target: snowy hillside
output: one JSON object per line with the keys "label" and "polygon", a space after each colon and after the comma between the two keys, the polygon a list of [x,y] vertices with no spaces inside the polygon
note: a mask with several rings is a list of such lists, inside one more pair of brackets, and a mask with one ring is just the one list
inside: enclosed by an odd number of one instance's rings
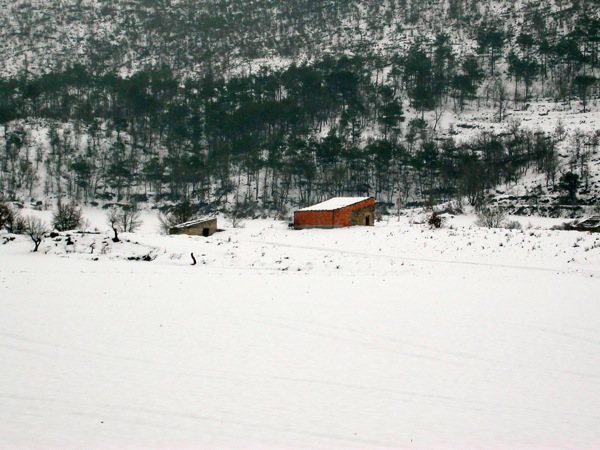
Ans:
{"label": "snowy hillside", "polygon": [[550,38],[571,31],[577,17],[598,17],[597,3],[562,0],[493,0],[485,2],[466,0],[388,0],[384,2],[373,0],[257,0],[253,1],[213,0],[203,2],[160,0],[64,0],[52,2],[41,0],[5,0],[0,3],[0,42],[5,51],[0,63],[0,75],[9,77],[54,72],[76,64],[88,66],[96,73],[116,72],[126,76],[144,69],[166,65],[187,76],[195,77],[210,72],[230,75],[256,71],[262,66],[281,68],[291,63],[319,59],[328,54],[388,54],[405,51],[419,34],[433,37],[437,34],[450,32],[454,41],[461,43],[461,53],[471,51],[477,46],[476,31],[479,25],[488,21],[501,21],[515,38],[520,32],[534,32]]}
{"label": "snowy hillside", "polygon": [[[221,232],[209,238],[156,235],[156,216],[147,216],[140,234],[123,234],[121,243],[112,243],[102,216],[85,212],[100,234],[72,235],[74,245],[66,246],[66,235],[45,239],[38,254],[31,253],[32,243],[21,236],[0,246],[0,356],[5,363],[0,369],[0,448],[578,448],[597,448],[600,444],[599,332],[600,310],[596,296],[600,278],[600,237],[596,234],[549,230],[560,221],[549,219],[522,219],[523,230],[475,228],[472,216],[448,217],[445,227],[435,230],[421,224],[424,214],[403,215],[366,228],[290,231],[285,223],[272,220],[247,221],[239,229],[220,218]],[[153,261],[126,261],[152,251]],[[107,249],[89,249],[93,240],[107,242]],[[191,266],[190,252],[196,255],[199,264]]]}
{"label": "snowy hillside", "polygon": [[334,196],[375,196],[383,208],[465,201],[478,207],[490,202],[496,192],[524,191],[516,196],[526,204],[532,195],[556,206],[594,205],[598,199],[597,158],[600,139],[597,124],[600,66],[600,14],[596,3],[562,0],[545,1],[395,0],[268,0],[213,0],[205,2],[150,0],[66,0],[59,2],[22,0],[0,3],[0,42],[6,50],[0,60],[0,201],[56,203],[63,200],[87,204],[111,202],[134,207],[138,203],[165,208],[190,203],[202,213],[241,211],[248,217],[284,217],[293,207],[310,205]]}
{"label": "snowy hillside", "polygon": [[[329,13],[329,21],[314,22],[321,14],[313,12],[307,2],[235,2],[215,1],[185,5],[180,2],[138,1],[109,1],[103,5],[94,1],[63,1],[59,3],[19,0],[5,4],[0,15],[3,25],[0,38],[7,52],[0,65],[2,74],[16,75],[25,69],[37,73],[54,69],[58,65],[69,65],[75,62],[94,65],[97,70],[121,70],[126,73],[146,67],[178,60],[177,66],[184,66],[186,71],[194,71],[205,65],[213,65],[224,71],[234,70],[246,63],[246,69],[253,66],[248,59],[260,58],[262,64],[274,64],[279,58],[267,58],[272,51],[273,56],[297,55],[306,51],[307,41],[323,43],[323,48],[313,45],[313,51],[320,53],[334,43],[325,44],[324,34],[338,34],[337,40],[347,42],[350,38],[348,31],[361,31],[361,11],[357,4],[345,5],[339,13],[336,7],[327,8],[327,2],[319,1],[314,9]],[[339,36],[344,23],[350,29]],[[370,40],[363,29],[360,35]]]}

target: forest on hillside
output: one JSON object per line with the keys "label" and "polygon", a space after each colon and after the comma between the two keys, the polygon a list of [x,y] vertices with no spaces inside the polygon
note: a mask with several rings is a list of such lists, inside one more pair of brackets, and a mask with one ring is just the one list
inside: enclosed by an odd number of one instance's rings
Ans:
{"label": "forest on hillside", "polygon": [[[0,123],[4,132],[0,147],[0,196],[16,200],[20,195],[68,198],[78,202],[188,202],[206,209],[237,207],[283,214],[290,206],[305,205],[333,196],[373,195],[383,204],[434,203],[454,199],[483,204],[487,190],[504,183],[516,183],[530,171],[545,175],[543,189],[561,189],[560,178],[567,171],[577,176],[580,188],[588,187],[590,154],[598,149],[598,133],[569,133],[559,127],[552,132],[527,131],[515,123],[502,135],[484,132],[465,142],[440,134],[439,119],[446,110],[492,109],[495,121],[505,121],[506,110],[540,99],[579,103],[583,112],[598,95],[600,24],[596,9],[579,2],[522,2],[519,12],[502,2],[489,2],[487,11],[477,2],[454,0],[447,2],[388,1],[264,2],[214,1],[194,10],[195,2],[155,0],[127,1],[105,1],[100,12],[92,1],[62,2],[70,6],[50,30],[96,17],[129,17],[128,25],[118,22],[111,32],[125,37],[104,50],[98,33],[85,34],[85,53],[57,55],[44,70],[33,71],[34,59],[25,58],[13,74],[6,70],[0,80]],[[18,2],[30,27],[26,38],[33,39],[43,8],[35,2]],[[289,64],[250,64],[275,52],[274,62],[289,57]],[[558,146],[570,139],[567,165],[560,162]],[[123,73],[125,54],[135,57],[131,69]],[[318,28],[319,33],[301,37],[296,30]],[[186,48],[194,41],[213,56]],[[520,30],[505,20],[514,13]],[[218,42],[227,49],[217,51],[208,42]],[[433,22],[447,24],[432,34]],[[355,44],[364,35],[364,51]]]}

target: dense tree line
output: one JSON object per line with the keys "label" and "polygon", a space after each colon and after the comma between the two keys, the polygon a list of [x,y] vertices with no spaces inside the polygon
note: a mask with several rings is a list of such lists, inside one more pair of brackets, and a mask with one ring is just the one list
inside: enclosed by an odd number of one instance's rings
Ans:
{"label": "dense tree line", "polygon": [[[545,173],[548,187],[556,184],[559,173],[557,146],[565,133],[535,134],[515,127],[501,137],[483,133],[468,143],[437,137],[438,122],[445,109],[493,108],[497,121],[504,121],[507,107],[543,97],[561,101],[581,101],[584,112],[590,99],[598,96],[600,24],[595,7],[587,2],[521,2],[522,26],[513,26],[517,12],[504,2],[394,0],[390,1],[262,0],[258,3],[226,0],[204,2],[152,0],[92,2],[65,1],[59,21],[48,4],[15,2],[8,10],[21,12],[17,19],[5,21],[0,38],[42,39],[45,27],[57,32],[88,19],[87,31],[79,36],[84,52],[61,51],[40,71],[28,57],[44,49],[31,43],[18,72],[0,79],[0,123],[4,128],[0,165],[0,196],[13,197],[42,185],[44,195],[66,196],[77,201],[161,199],[218,206],[226,202],[259,206],[276,211],[338,195],[373,195],[385,203],[431,202],[464,197],[480,203],[486,190],[502,183],[516,183],[528,169]],[[597,135],[575,135],[568,169],[585,182],[589,177],[589,152],[597,147]],[[289,58],[283,68],[257,67],[256,58],[274,56]],[[98,26],[114,18],[114,27]],[[68,44],[71,35],[62,40],[47,41]],[[385,51],[374,43],[386,40]],[[500,13],[489,8],[503,4]]]}
{"label": "dense tree line", "polygon": [[[46,195],[66,196],[77,201],[110,200],[114,201],[165,200],[196,203],[218,207],[226,202],[256,205],[275,211],[284,211],[288,205],[304,205],[332,196],[373,195],[384,203],[431,202],[467,197],[471,202],[482,202],[485,191],[502,183],[516,183],[530,169],[545,173],[550,187],[557,181],[558,166],[557,143],[566,136],[534,134],[516,127],[502,137],[483,132],[473,141],[459,144],[450,139],[439,140],[432,125],[419,116],[405,123],[403,103],[423,113],[455,99],[460,107],[474,99],[485,74],[475,55],[458,58],[449,48],[447,35],[438,35],[428,53],[420,40],[404,55],[394,55],[387,76],[372,76],[382,64],[376,59],[361,57],[326,58],[314,64],[293,65],[282,71],[263,70],[246,77],[180,79],[167,67],[122,78],[114,74],[94,75],[81,66],[27,80],[0,80],[0,111],[6,132],[1,147],[0,194],[10,198],[23,191],[31,193],[40,182]],[[585,179],[590,150],[597,148],[597,136],[578,135],[571,169]],[[467,86],[466,94],[455,86]]]}

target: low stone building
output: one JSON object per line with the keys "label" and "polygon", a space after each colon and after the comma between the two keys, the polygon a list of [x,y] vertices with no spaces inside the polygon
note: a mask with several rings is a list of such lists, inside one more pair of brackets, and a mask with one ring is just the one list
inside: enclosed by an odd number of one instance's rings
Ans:
{"label": "low stone building", "polygon": [[600,232],[600,215],[595,215],[597,216],[592,216],[574,223],[572,226],[575,230],[582,231],[596,232]]}
{"label": "low stone building", "polygon": [[294,216],[294,227],[296,230],[310,228],[332,228],[353,226],[357,225],[370,226],[374,226],[375,214],[375,199],[372,197],[337,197],[318,204],[295,211]]}
{"label": "low stone building", "polygon": [[217,218],[200,218],[176,225],[170,228],[169,234],[182,234],[202,236],[207,237],[213,235],[217,230]]}

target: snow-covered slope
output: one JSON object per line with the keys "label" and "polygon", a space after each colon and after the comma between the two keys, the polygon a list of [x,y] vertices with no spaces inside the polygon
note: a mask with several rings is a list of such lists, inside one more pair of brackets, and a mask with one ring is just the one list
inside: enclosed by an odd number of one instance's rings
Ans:
{"label": "snow-covered slope", "polygon": [[64,0],[52,2],[41,0],[13,0],[0,2],[0,42],[5,50],[0,63],[0,76],[47,73],[76,64],[83,64],[100,73],[114,71],[126,76],[144,68],[166,64],[184,74],[195,76],[203,72],[240,73],[257,70],[260,66],[285,67],[291,63],[320,58],[328,54],[389,54],[406,49],[419,34],[432,37],[440,33],[450,33],[465,52],[476,48],[475,31],[482,22],[498,21],[507,26],[514,38],[521,32],[538,32],[543,35],[570,32],[578,16],[597,17],[598,8],[595,2],[556,0],[494,0],[483,2],[464,0],[386,0],[340,0],[259,0],[251,1],[211,0],[206,2],[147,0]]}
{"label": "snow-covered slope", "polygon": [[[112,243],[99,216],[87,215],[102,234],[79,236],[67,255],[65,241],[45,240],[38,255],[30,252],[31,244],[22,236],[0,247],[0,356],[5,363],[0,368],[0,448],[592,448],[600,446],[599,321],[600,239],[597,235],[550,230],[551,219],[524,225],[524,230],[490,230],[474,227],[472,216],[450,217],[444,228],[435,231],[417,223],[422,217],[406,217],[352,229],[292,231],[282,221],[249,221],[235,230],[221,220],[223,231],[209,238],[157,235],[150,216],[139,235],[123,235],[123,244]],[[111,252],[89,254],[89,239],[110,241]],[[123,260],[150,247],[156,256],[151,262]],[[190,251],[200,263],[191,267]]]}

